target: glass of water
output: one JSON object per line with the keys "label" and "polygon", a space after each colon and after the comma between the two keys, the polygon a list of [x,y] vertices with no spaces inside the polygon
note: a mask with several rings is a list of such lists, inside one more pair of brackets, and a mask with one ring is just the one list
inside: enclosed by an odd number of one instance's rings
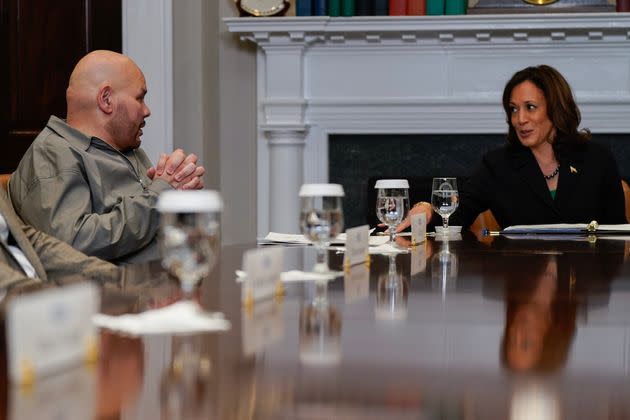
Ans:
{"label": "glass of water", "polygon": [[456,178],[450,177],[441,177],[437,178],[433,178],[432,193],[432,198],[431,203],[434,211],[442,217],[443,225],[443,235],[448,236],[448,227],[449,217],[456,211],[459,202]]}
{"label": "glass of water", "polygon": [[301,203],[300,226],[302,234],[313,243],[317,252],[317,262],[314,268],[314,272],[329,272],[326,249],[334,238],[342,232],[344,224],[342,201],[344,194],[343,187],[338,184],[303,184],[299,193]]}
{"label": "glass of water", "polygon": [[162,265],[169,273],[178,278],[185,298],[190,299],[195,287],[212,269],[217,261],[220,244],[220,213],[222,209],[222,201],[218,192],[209,190],[169,190],[161,194],[158,200],[157,207],[160,213],[160,221],[159,242],[162,259]]}
{"label": "glass of water", "polygon": [[381,179],[376,182],[375,187],[377,190],[377,196],[376,211],[378,219],[383,223],[388,226],[390,237],[390,245],[395,246],[395,240],[396,228],[408,214],[409,210],[409,182],[405,179]]}

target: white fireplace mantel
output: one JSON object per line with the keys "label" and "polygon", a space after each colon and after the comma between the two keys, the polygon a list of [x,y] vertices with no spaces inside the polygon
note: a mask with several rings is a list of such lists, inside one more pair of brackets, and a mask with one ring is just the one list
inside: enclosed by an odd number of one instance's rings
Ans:
{"label": "white fireplace mantel", "polygon": [[584,126],[597,133],[630,133],[630,13],[579,14],[490,15],[407,17],[362,17],[228,18],[224,20],[230,31],[259,46],[257,54],[258,110],[258,233],[263,235],[270,231],[298,232],[298,188],[304,182],[326,182],[328,178],[328,134],[340,133],[504,133],[506,126],[500,103],[503,86],[514,72],[527,66],[545,63],[558,68],[570,82],[582,111]]}

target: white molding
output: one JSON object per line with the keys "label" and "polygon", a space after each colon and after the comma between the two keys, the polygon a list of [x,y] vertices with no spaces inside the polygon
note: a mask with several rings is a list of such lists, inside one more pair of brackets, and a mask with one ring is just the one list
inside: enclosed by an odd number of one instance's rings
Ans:
{"label": "white molding", "polygon": [[147,83],[148,93],[146,100],[151,110],[151,115],[147,120],[147,124],[143,130],[142,146],[155,164],[160,153],[173,151],[173,106],[172,9],[172,0],[123,0],[123,52],[134,60],[143,72]]}
{"label": "white molding", "polygon": [[[263,235],[275,227],[270,221],[283,204],[267,197],[279,197],[280,187],[285,197],[297,196],[297,191],[287,190],[278,175],[307,182],[326,182],[328,178],[328,135],[332,133],[505,133],[506,125],[500,101],[504,84],[514,72],[529,65],[545,63],[560,69],[572,86],[583,116],[583,125],[596,133],[630,133],[630,14],[616,13],[537,14],[402,17],[367,17],[224,18],[229,30],[258,45],[258,194],[258,234]],[[299,163],[271,159],[269,138],[284,138],[286,148],[303,141],[295,132],[305,133],[303,157]],[[298,215],[284,212],[283,217],[297,220]],[[269,178],[272,170],[277,180]]]}

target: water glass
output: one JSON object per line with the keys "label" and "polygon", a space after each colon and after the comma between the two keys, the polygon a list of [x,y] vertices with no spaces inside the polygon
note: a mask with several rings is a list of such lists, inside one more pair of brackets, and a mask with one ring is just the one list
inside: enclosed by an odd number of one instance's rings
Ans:
{"label": "water glass", "polygon": [[314,268],[315,272],[329,272],[326,249],[334,238],[342,232],[344,223],[342,204],[342,198],[344,194],[343,187],[338,184],[303,184],[299,193],[301,203],[300,222],[300,227],[302,234],[314,244],[317,252],[317,262]]}
{"label": "water glass", "polygon": [[443,233],[446,237],[448,234],[448,225],[449,217],[456,211],[459,202],[456,178],[442,177],[440,178],[433,178],[432,195],[431,203],[434,211],[442,217],[443,225]]}
{"label": "water glass", "polygon": [[396,227],[402,222],[409,212],[409,182],[405,179],[381,179],[376,182],[375,187],[377,190],[377,196],[376,211],[378,219],[383,223],[389,227],[390,239],[390,245],[395,246],[395,241]]}
{"label": "water glass", "polygon": [[218,259],[218,252],[220,245],[220,213],[222,209],[222,201],[218,192],[209,190],[169,190],[161,194],[158,200],[157,207],[160,213],[159,245],[162,257],[162,265],[169,273],[178,278],[185,298],[191,298],[194,288],[200,280],[207,276],[214,266]]}

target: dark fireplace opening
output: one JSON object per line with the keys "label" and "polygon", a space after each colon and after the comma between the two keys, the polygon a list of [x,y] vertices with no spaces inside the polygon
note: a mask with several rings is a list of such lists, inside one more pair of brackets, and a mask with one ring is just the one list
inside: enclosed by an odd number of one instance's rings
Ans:
{"label": "dark fireplace opening", "polygon": [[[505,141],[505,134],[446,134],[442,135],[430,134],[397,135],[381,134],[365,134],[339,135],[329,135],[329,182],[342,184],[345,191],[344,207],[345,227],[351,227],[365,224],[376,225],[374,182],[381,178],[404,178],[410,181],[410,202],[430,201],[432,178],[436,176],[456,176],[460,186],[481,161],[481,157],[487,152],[503,145]],[[593,134],[593,141],[606,145],[616,157],[622,178],[628,180],[630,176],[630,134]]]}

